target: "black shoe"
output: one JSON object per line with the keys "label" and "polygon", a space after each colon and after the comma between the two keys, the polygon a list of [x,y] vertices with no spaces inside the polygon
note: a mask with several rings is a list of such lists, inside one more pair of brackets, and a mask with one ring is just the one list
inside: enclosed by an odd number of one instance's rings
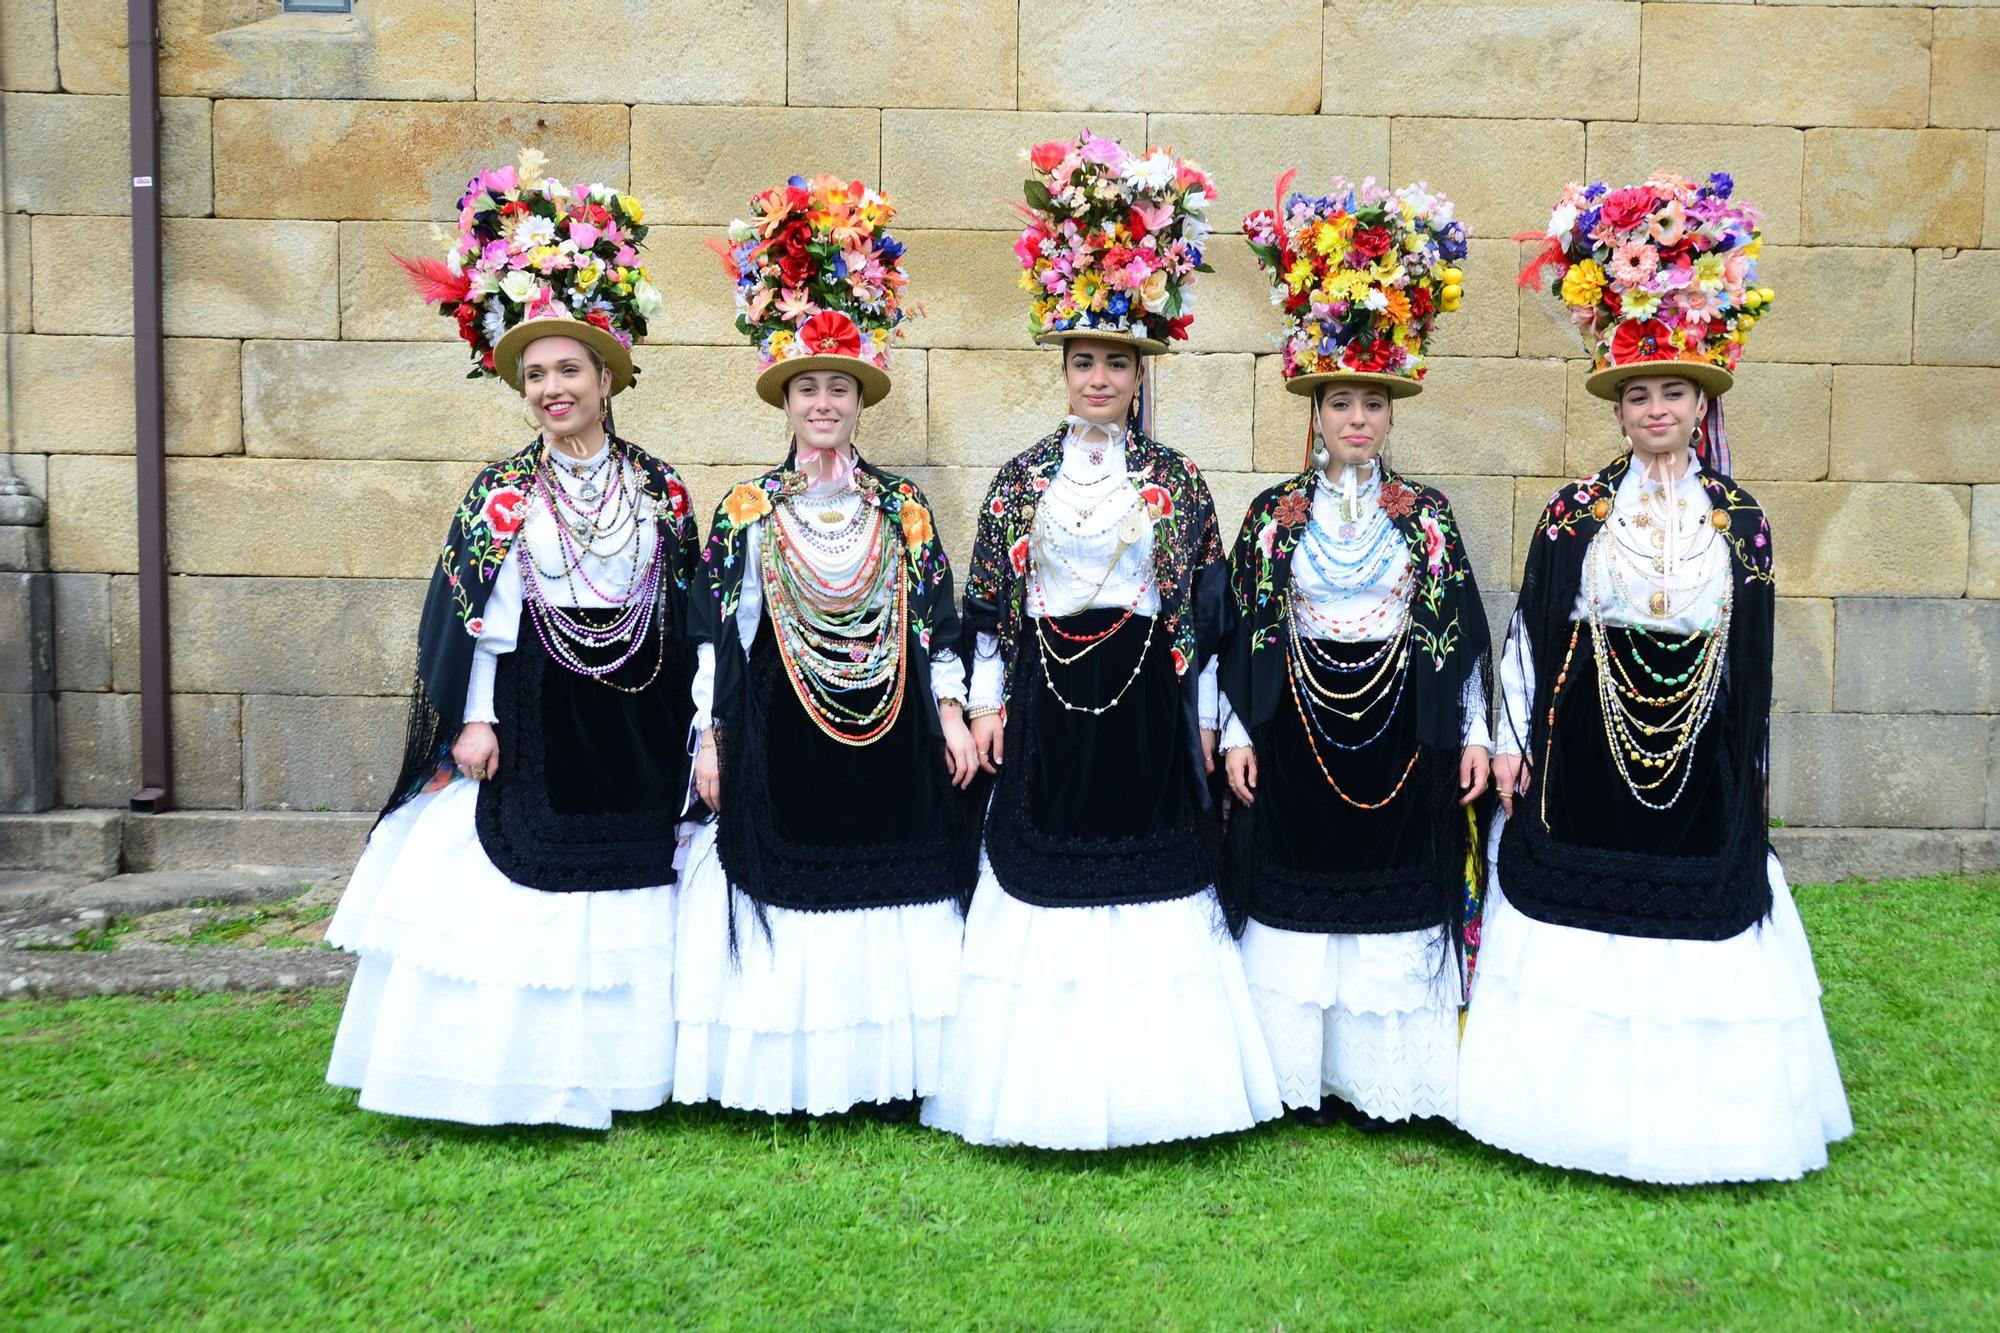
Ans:
{"label": "black shoe", "polygon": [[1340,1103],[1345,1109],[1347,1122],[1355,1129],[1363,1134],[1374,1135],[1390,1132],[1396,1127],[1394,1123],[1368,1114],[1349,1104]]}
{"label": "black shoe", "polygon": [[1318,1108],[1301,1106],[1287,1109],[1286,1118],[1294,1123],[1311,1127],[1327,1127],[1340,1123],[1342,1103],[1328,1099]]}
{"label": "black shoe", "polygon": [[917,1099],[912,1098],[902,1098],[868,1104],[869,1114],[879,1122],[891,1124],[907,1123],[916,1116],[918,1107]]}

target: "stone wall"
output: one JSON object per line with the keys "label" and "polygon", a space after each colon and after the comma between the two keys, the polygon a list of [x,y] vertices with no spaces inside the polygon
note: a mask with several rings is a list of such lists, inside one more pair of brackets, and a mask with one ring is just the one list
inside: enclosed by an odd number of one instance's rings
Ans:
{"label": "stone wall", "polygon": [[[1557,479],[1602,462],[1617,444],[1605,407],[1584,395],[1576,345],[1534,297],[1516,294],[1517,230],[1538,226],[1565,180],[1726,168],[1767,212],[1767,273],[1781,304],[1758,329],[1730,415],[1736,459],[1776,522],[1780,586],[1776,810],[1790,824],[1977,828],[2000,823],[1990,772],[2000,665],[2000,9],[1982,5],[1521,3],[1259,0],[360,0],[352,17],[281,16],[277,0],[162,0],[171,606],[179,803],[194,808],[355,809],[376,805],[393,767],[422,581],[455,494],[476,464],[526,439],[518,407],[493,383],[468,383],[447,323],[414,303],[387,256],[428,252],[468,169],[537,143],[562,173],[626,185],[650,205],[654,272],[671,300],[619,419],[629,433],[683,468],[703,505],[778,453],[781,418],[755,401],[724,278],[703,245],[761,186],[797,170],[853,173],[894,197],[924,319],[896,358],[896,393],[863,421],[864,449],[927,486],[958,558],[990,471],[1060,415],[1055,358],[1029,349],[1009,238],[1022,144],[1080,129],[1175,146],[1214,170],[1222,231],[1267,200],[1278,171],[1426,180],[1453,195],[1475,232],[1464,313],[1446,323],[1428,393],[1401,409],[1392,455],[1452,495],[1497,617],[1518,574],[1529,524]],[[0,311],[12,467],[48,505],[60,802],[119,806],[136,786],[138,720],[123,5],[107,0],[6,0],[0,44]],[[1159,433],[1204,465],[1230,529],[1255,490],[1298,463],[1304,421],[1270,354],[1275,318],[1246,247],[1218,237],[1191,348],[1162,366]]]}

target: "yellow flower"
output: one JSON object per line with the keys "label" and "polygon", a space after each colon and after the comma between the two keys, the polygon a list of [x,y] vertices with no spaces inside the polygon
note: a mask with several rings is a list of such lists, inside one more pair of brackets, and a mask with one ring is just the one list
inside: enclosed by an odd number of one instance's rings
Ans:
{"label": "yellow flower", "polygon": [[788,330],[780,329],[771,334],[766,346],[767,354],[775,358],[780,357],[793,340],[793,334]]}
{"label": "yellow flower", "polygon": [[761,518],[770,513],[772,506],[769,498],[761,488],[748,482],[737,484],[724,502],[724,510],[731,523],[739,527]]}
{"label": "yellow flower", "polygon": [[1325,224],[1314,224],[1312,241],[1313,247],[1320,255],[1330,257],[1344,249],[1345,238],[1339,229]]}
{"label": "yellow flower", "polygon": [[1296,259],[1286,274],[1286,281],[1290,289],[1295,293],[1301,290],[1310,283],[1313,277],[1312,265],[1305,257]]}
{"label": "yellow flower", "polygon": [[1693,266],[1695,280],[1701,289],[1712,292],[1720,289],[1724,284],[1724,263],[1722,255],[1712,254],[1705,254],[1696,259]]}
{"label": "yellow flower", "polygon": [[1071,294],[1072,299],[1079,309],[1101,309],[1107,299],[1102,279],[1095,271],[1087,271],[1077,275],[1073,283]]}
{"label": "yellow flower", "polygon": [[1042,283],[1034,271],[1023,269],[1017,279],[1017,284],[1022,290],[1031,294],[1039,294],[1042,290]]}
{"label": "yellow flower", "polygon": [[1579,307],[1596,305],[1606,284],[1606,275],[1594,259],[1586,258],[1568,270],[1561,285],[1561,296],[1568,305]]}
{"label": "yellow flower", "polygon": [[628,194],[622,194],[618,197],[621,208],[626,214],[632,223],[636,225],[644,223],[645,210],[640,201]]}
{"label": "yellow flower", "polygon": [[575,283],[576,288],[585,293],[592,292],[604,275],[604,270],[598,263],[587,263],[576,270]]}

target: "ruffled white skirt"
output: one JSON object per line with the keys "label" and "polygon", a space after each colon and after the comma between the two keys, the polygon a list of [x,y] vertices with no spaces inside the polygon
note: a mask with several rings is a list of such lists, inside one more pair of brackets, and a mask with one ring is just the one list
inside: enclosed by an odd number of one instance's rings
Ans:
{"label": "ruffled white skirt", "polygon": [[671,886],[600,892],[546,893],[512,883],[490,862],[475,833],[478,784],[463,778],[403,806],[375,828],[325,936],[329,943],[361,956],[331,1055],[328,1082],[360,1090],[360,1106],[377,1112],[478,1124],[555,1123],[584,1128],[608,1128],[613,1112],[657,1108],[672,1089],[674,1062],[672,987],[675,894]]}
{"label": "ruffled white skirt", "polygon": [[1778,860],[1767,861],[1774,906],[1770,917],[1726,941],[1701,941],[1628,937],[1543,923],[1509,905],[1494,873],[1490,875],[1481,942],[1461,1054],[1458,1123],[1478,1139],[1549,1165],[1663,1184],[1794,1179],[1827,1163],[1827,1144],[1852,1134],[1852,1121],[1823,1016],[1810,948]]}
{"label": "ruffled white skirt", "polygon": [[675,1002],[679,1020],[676,1101],[713,1100],[725,1106],[774,1114],[796,1111],[830,1115],[858,1105],[928,1095],[937,1087],[942,1025],[956,1004],[963,925],[954,902],[823,912],[765,908],[768,933],[747,896],[735,894],[736,960],[728,948],[729,884],[715,849],[716,829],[710,822],[690,842],[679,907]]}
{"label": "ruffled white skirt", "polygon": [[1141,905],[1049,908],[1030,905],[1008,895],[984,864],[966,925],[963,977],[956,1014],[945,1026],[941,1086],[923,1105],[922,1121],[976,1143],[1093,1150],[1162,1142],[1243,1130],[1283,1114],[1277,1079],[1254,1011],[1237,947],[1224,930],[1212,893]]}
{"label": "ruffled white skirt", "polygon": [[1277,929],[1251,921],[1240,947],[1252,999],[1276,1069],[1284,1104],[1317,1108],[1328,1093],[1379,1119],[1395,1121],[1428,1116],[1452,1117],[1457,1110],[1460,975],[1441,928],[1381,934],[1322,934]]}

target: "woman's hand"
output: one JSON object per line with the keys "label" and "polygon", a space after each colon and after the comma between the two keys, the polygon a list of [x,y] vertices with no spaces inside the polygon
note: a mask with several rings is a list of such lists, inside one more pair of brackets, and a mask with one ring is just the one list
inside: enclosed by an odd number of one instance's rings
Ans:
{"label": "woman's hand", "polygon": [[1491,768],[1489,750],[1483,746],[1471,746],[1463,749],[1459,773],[1459,784],[1462,790],[1460,805],[1469,805],[1477,799],[1487,790]]}
{"label": "woman's hand", "polygon": [[938,706],[945,747],[945,760],[952,785],[962,790],[970,786],[981,767],[976,745],[972,734],[963,718],[962,706],[956,700],[941,700]]}
{"label": "woman's hand", "polygon": [[497,775],[500,757],[497,736],[493,726],[484,722],[469,722],[462,726],[452,748],[452,759],[459,772],[474,780],[487,780]]}
{"label": "woman's hand", "polygon": [[1254,804],[1257,781],[1257,763],[1253,746],[1243,745],[1225,751],[1223,758],[1229,787],[1235,798],[1246,806]]}
{"label": "woman's hand", "polygon": [[1218,733],[1216,729],[1205,727],[1199,729],[1205,765],[1205,773],[1211,775],[1216,771],[1216,751],[1218,739]]}
{"label": "woman's hand", "polygon": [[995,774],[1003,761],[1004,739],[1004,712],[981,715],[970,723],[970,732],[978,764],[987,774]]}
{"label": "woman's hand", "polygon": [[1503,754],[1495,755],[1492,761],[1492,777],[1503,809],[1508,816],[1512,817],[1515,796],[1527,794],[1531,779],[1531,770],[1521,754]]}
{"label": "woman's hand", "polygon": [[715,729],[712,727],[702,733],[694,763],[694,774],[697,793],[711,811],[720,812],[720,794],[718,742]]}

